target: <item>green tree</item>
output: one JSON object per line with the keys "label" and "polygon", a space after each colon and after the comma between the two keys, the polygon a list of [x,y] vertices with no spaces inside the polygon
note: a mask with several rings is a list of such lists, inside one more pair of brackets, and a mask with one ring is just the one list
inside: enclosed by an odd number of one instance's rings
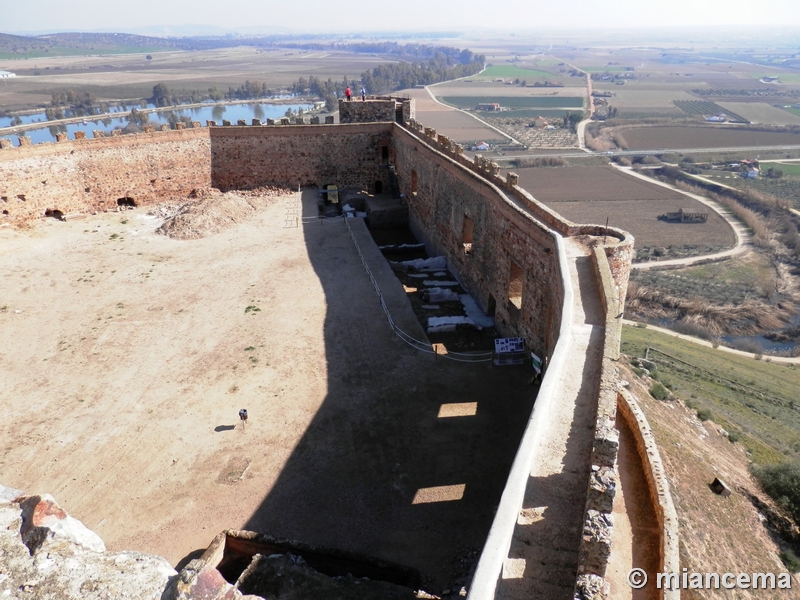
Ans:
{"label": "green tree", "polygon": [[800,462],[785,462],[781,464],[753,468],[753,473],[764,491],[773,498],[776,502],[790,513],[796,522],[800,522]]}
{"label": "green tree", "polygon": [[127,118],[129,123],[132,123],[138,126],[142,126],[148,123],[149,119],[148,114],[134,107],[131,111]]}
{"label": "green tree", "polygon": [[161,107],[170,105],[170,98],[171,94],[167,86],[163,83],[159,83],[153,87],[153,102],[156,106]]}

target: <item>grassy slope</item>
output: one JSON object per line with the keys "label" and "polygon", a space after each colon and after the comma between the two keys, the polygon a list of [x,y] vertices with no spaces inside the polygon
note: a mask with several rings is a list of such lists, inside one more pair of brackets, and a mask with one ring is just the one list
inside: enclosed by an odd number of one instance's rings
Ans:
{"label": "grassy slope", "polygon": [[[621,375],[631,382],[631,388],[647,418],[657,442],[678,516],[681,566],[692,572],[781,572],[785,571],[778,556],[781,549],[761,521],[760,515],[746,497],[736,491],[740,485],[772,504],[767,497],[758,492],[758,486],[748,472],[749,461],[741,444],[731,444],[711,421],[701,423],[691,410],[679,402],[658,402],[647,394],[648,381],[635,376],[622,365]],[[721,600],[734,597],[729,590],[682,590],[682,600]],[[800,579],[796,575],[792,582],[794,590],[774,590],[754,592],[753,598],[794,599]],[[708,485],[716,477],[722,478],[735,492],[727,498],[713,494]]]}
{"label": "grassy slope", "polygon": [[[689,363],[693,366],[671,361],[667,357],[651,351],[650,357],[658,362],[658,376],[677,396],[695,408],[709,410],[714,421],[729,431],[741,434],[741,441],[751,454],[751,458],[757,463],[775,463],[785,458],[800,458],[800,398],[796,395],[800,385],[800,368],[785,366],[733,355],[678,339],[646,329],[626,326],[623,330],[622,351],[630,356],[642,358],[648,346]],[[737,386],[724,380],[730,380],[746,387]]]}

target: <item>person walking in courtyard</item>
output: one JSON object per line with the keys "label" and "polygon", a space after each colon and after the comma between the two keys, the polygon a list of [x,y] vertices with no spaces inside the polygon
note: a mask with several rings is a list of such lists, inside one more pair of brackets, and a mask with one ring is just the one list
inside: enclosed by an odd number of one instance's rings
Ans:
{"label": "person walking in courtyard", "polygon": [[364,87],[362,86],[360,91],[362,99],[362,101],[365,101],[366,95],[366,91]]}
{"label": "person walking in courtyard", "polygon": [[243,408],[244,409],[240,409],[239,413],[239,417],[242,423],[243,430],[245,427],[246,423],[248,419],[248,415],[247,410]]}
{"label": "person walking in courtyard", "polygon": [[349,86],[348,86],[345,91],[346,100],[349,101],[351,101],[351,90]]}

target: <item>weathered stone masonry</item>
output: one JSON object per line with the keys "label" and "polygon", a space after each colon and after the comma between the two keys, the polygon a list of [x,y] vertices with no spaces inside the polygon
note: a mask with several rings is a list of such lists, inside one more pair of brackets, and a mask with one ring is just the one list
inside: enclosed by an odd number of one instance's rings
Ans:
{"label": "weathered stone masonry", "polygon": [[[480,157],[468,160],[460,146],[413,121],[413,102],[351,102],[344,110],[346,125],[286,125],[209,127],[14,147],[3,146],[0,155],[0,219],[21,224],[44,215],[48,209],[65,213],[103,211],[129,199],[139,205],[189,197],[193,190],[214,187],[226,190],[277,184],[293,188],[331,184],[357,187],[373,192],[397,184],[409,207],[411,227],[432,253],[446,255],[449,266],[485,311],[494,312],[500,333],[524,337],[531,349],[543,356],[551,356],[558,340],[565,297],[559,254],[552,232],[565,236],[593,235],[596,242],[592,257],[596,269],[597,287],[607,311],[602,372],[598,385],[598,409],[592,462],[599,477],[589,482],[587,511],[608,512],[613,494],[616,452],[614,366],[619,350],[619,320],[615,318],[624,298],[633,250],[633,238],[617,229],[570,223],[518,187],[516,176],[499,177],[497,165]],[[606,564],[593,564],[597,542],[584,537],[581,560],[584,574],[602,578]],[[512,266],[521,272],[521,307],[509,300]],[[465,246],[465,230],[470,229],[469,247]],[[394,122],[399,116],[405,125]]]}
{"label": "weathered stone masonry", "polygon": [[[546,228],[531,217],[508,203],[498,188],[469,170],[457,164],[399,126],[394,136],[397,173],[409,207],[412,228],[433,253],[447,256],[449,266],[485,311],[494,306],[498,328],[504,333],[523,336],[539,355],[552,353],[560,323],[560,307],[563,301],[563,291],[556,282],[560,280],[554,242]],[[512,261],[524,271],[521,310],[508,301],[508,286]],[[471,252],[465,253],[462,238],[465,218],[473,222],[473,240]]]}
{"label": "weathered stone masonry", "polygon": [[0,151],[0,209],[5,220],[19,224],[43,216],[48,209],[69,213],[102,211],[115,206],[120,198],[131,198],[138,206],[176,198],[186,198],[194,188],[208,188],[211,184],[210,169],[211,144],[207,130],[189,129],[162,133],[90,139],[7,148]]}

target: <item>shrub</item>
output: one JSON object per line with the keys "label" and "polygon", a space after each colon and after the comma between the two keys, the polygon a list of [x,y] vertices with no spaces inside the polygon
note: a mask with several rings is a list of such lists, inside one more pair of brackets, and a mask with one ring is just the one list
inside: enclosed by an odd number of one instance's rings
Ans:
{"label": "shrub", "polygon": [[759,482],[763,490],[781,506],[790,513],[796,522],[800,522],[800,462],[785,462],[778,465],[771,465],[753,468],[753,474]]}
{"label": "shrub", "polygon": [[731,443],[735,443],[739,441],[741,437],[740,433],[735,431],[730,431],[728,434],[728,438]]}
{"label": "shrub", "polygon": [[666,400],[669,394],[666,388],[660,383],[656,382],[649,390],[651,395],[654,399],[661,400]]}
{"label": "shrub", "polygon": [[640,368],[636,367],[633,367],[632,370],[636,376],[641,377],[644,375],[644,370]]}
{"label": "shrub", "polygon": [[787,549],[780,552],[780,558],[783,563],[789,572],[796,573],[800,572],[800,559],[791,549]]}
{"label": "shrub", "polygon": [[711,419],[712,418],[712,414],[710,410],[706,409],[702,409],[697,411],[697,416],[700,421],[707,421]]}

